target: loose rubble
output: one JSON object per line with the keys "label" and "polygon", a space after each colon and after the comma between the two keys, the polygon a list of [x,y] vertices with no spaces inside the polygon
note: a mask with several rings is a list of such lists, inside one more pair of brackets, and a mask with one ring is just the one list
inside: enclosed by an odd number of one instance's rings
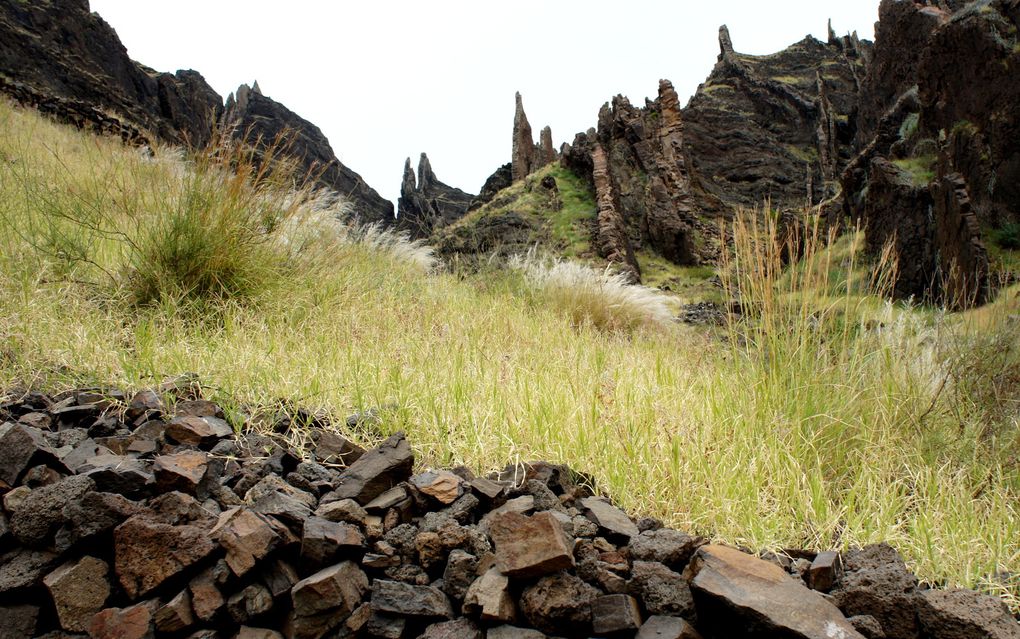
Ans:
{"label": "loose rubble", "polygon": [[447,639],[541,639],[545,637],[728,638],[733,636],[861,639],[1018,638],[1020,626],[999,599],[971,591],[922,589],[892,548],[882,545],[848,551],[753,556],[644,519],[636,521],[591,489],[592,481],[564,467],[541,462],[517,465],[482,478],[463,468],[415,472],[413,449],[399,432],[366,452],[318,418],[302,449],[289,447],[285,434],[295,421],[282,417],[271,435],[235,434],[218,406],[193,395],[194,388],[169,387],[129,394],[91,389],[56,394],[10,393],[0,396],[0,632],[2,639],[152,639],[158,637],[198,639]]}

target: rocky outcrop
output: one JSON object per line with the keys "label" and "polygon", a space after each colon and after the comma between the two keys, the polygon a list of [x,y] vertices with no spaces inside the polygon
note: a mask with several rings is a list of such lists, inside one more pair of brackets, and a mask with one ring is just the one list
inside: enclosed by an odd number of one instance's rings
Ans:
{"label": "rocky outcrop", "polygon": [[507,163],[498,168],[493,174],[488,177],[480,190],[479,194],[470,202],[468,210],[474,210],[493,200],[494,197],[502,190],[513,184],[512,167],[512,163]]}
{"label": "rocky outcrop", "polygon": [[556,160],[557,154],[553,146],[551,130],[548,126],[542,129],[540,136],[540,143],[536,145],[533,136],[531,126],[524,111],[522,98],[519,92],[515,95],[516,104],[513,129],[511,170],[513,182],[521,180],[542,167]]}
{"label": "rocky outcrop", "polygon": [[443,183],[436,177],[426,154],[422,153],[419,160],[417,178],[412,170],[410,158],[406,159],[397,210],[397,227],[401,230],[406,231],[414,238],[427,238],[435,231],[461,218],[476,199],[476,197]]}
{"label": "rocky outcrop", "polygon": [[299,172],[317,179],[319,185],[336,191],[351,200],[356,216],[363,221],[390,224],[394,218],[392,204],[379,196],[356,173],[340,163],[320,130],[282,105],[244,86],[225,108],[223,100],[195,70],[160,73],[131,60],[113,28],[98,15],[89,11],[88,0],[52,0],[45,2],[7,2],[0,4],[0,90],[23,104],[37,108],[64,121],[99,132],[117,135],[129,142],[142,144],[157,141],[200,149],[215,139],[218,126],[225,120],[234,127],[235,136],[262,149],[286,132],[288,153],[299,163]]}
{"label": "rocky outcrop", "polygon": [[[874,250],[889,242],[895,243],[900,272],[894,287],[898,296],[912,296],[958,308],[989,299],[989,260],[984,231],[1020,221],[1020,109],[1020,86],[1015,71],[1020,62],[1017,34],[1020,23],[1016,3],[1008,0],[974,3],[952,2],[904,2],[882,1],[874,56],[862,85],[858,157],[848,165],[841,177],[846,212],[867,222],[868,245]],[[907,240],[890,234],[900,224],[901,210],[882,206],[888,190],[880,175],[877,192],[867,168],[880,160],[915,168],[909,199],[920,196],[929,207],[924,238]]]}
{"label": "rocky outcrop", "polygon": [[10,80],[30,87],[39,93],[89,105],[165,141],[201,147],[211,139],[215,123],[222,113],[222,100],[196,71],[179,71],[175,74],[161,73],[133,62],[113,29],[98,14],[90,13],[87,0],[54,0],[49,2],[5,2],[0,8],[0,72]]}
{"label": "rocky outcrop", "polygon": [[778,53],[759,57],[736,52],[726,27],[720,30],[720,53],[717,64],[682,113],[684,122],[684,148],[690,172],[696,176],[699,208],[717,215],[735,207],[760,208],[767,199],[773,208],[798,211],[807,205],[818,203],[835,194],[835,178],[844,164],[852,157],[858,99],[858,78],[863,76],[871,45],[851,36],[820,41],[810,36]]}
{"label": "rocky outcrop", "polygon": [[[709,639],[740,636],[815,639],[1020,637],[1020,626],[998,598],[966,590],[922,591],[894,549],[875,545],[845,553],[792,551],[799,559],[767,554],[756,556],[665,527],[653,519],[634,520],[607,499],[593,496],[593,480],[549,462],[518,463],[480,477],[468,469],[415,471],[411,444],[399,433],[366,451],[336,433],[341,423],[321,413],[292,434],[293,418],[283,414],[265,421],[267,435],[214,428],[225,412],[190,382],[127,394],[114,390],[83,389],[55,394],[0,392],[0,620],[4,639],[89,636],[96,639],[236,637],[245,639],[412,638],[615,637]],[[124,495],[125,482],[100,484],[98,478],[137,476],[140,489]],[[212,435],[195,440],[171,424],[183,421]],[[338,447],[357,454],[347,465],[328,461]],[[195,481],[165,483],[165,474],[194,475]]]}
{"label": "rocky outcrop", "polygon": [[[647,247],[677,264],[696,264],[710,258],[711,247],[707,241],[713,231],[702,218],[683,148],[684,131],[683,120],[676,92],[667,80],[660,81],[659,97],[642,108],[635,107],[624,96],[618,96],[600,110],[598,129],[575,136],[573,144],[564,146],[561,163],[578,174],[587,176],[595,189],[599,207],[595,243],[604,257],[626,264],[632,273],[640,273],[640,268],[633,256],[636,251]],[[605,155],[605,173],[603,177],[600,155]]]}
{"label": "rocky outcrop", "polygon": [[263,153],[271,149],[297,160],[299,177],[305,177],[344,196],[352,205],[353,217],[361,222],[388,225],[394,222],[393,205],[365,183],[361,176],[343,164],[337,159],[329,142],[319,128],[276,101],[264,95],[256,83],[251,87],[243,83],[227,100],[224,122],[234,137],[245,142]]}

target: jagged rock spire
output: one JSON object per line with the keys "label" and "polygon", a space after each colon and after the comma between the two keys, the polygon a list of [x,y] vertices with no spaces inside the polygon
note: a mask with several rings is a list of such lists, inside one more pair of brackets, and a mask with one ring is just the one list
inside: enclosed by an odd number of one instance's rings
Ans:
{"label": "jagged rock spire", "polygon": [[405,162],[402,179],[401,190],[401,197],[408,197],[416,191],[416,185],[417,185],[414,171],[412,169],[410,156],[408,157]]}
{"label": "jagged rock spire", "polygon": [[828,43],[833,44],[837,43],[837,37],[834,30],[832,26],[832,22],[831,17],[828,21]]}
{"label": "jagged rock spire", "polygon": [[430,191],[433,183],[437,181],[427,154],[423,152],[420,155],[418,167],[418,187],[420,191],[425,192]]}
{"label": "jagged rock spire", "polygon": [[257,80],[255,80],[251,88],[252,92],[259,95],[262,95],[262,92],[260,88],[259,84]]}
{"label": "jagged rock spire", "polygon": [[516,106],[513,129],[512,152],[512,174],[514,182],[520,180],[527,176],[533,170],[534,141],[530,124],[524,110],[521,95],[518,91],[515,95]]}
{"label": "jagged rock spire", "polygon": [[734,52],[732,41],[727,25],[720,25],[719,32],[720,57]]}
{"label": "jagged rock spire", "polygon": [[539,166],[543,166],[555,161],[557,156],[555,147],[553,145],[551,127],[545,126],[540,133],[540,161]]}

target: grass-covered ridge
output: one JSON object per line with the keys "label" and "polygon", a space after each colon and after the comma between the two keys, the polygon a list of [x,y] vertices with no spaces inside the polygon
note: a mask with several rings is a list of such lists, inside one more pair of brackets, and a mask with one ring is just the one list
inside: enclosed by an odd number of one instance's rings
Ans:
{"label": "grass-covered ridge", "polygon": [[[424,466],[464,463],[482,471],[524,458],[565,462],[592,475],[624,507],[718,539],[758,548],[837,547],[885,540],[897,546],[925,580],[985,587],[1015,597],[1020,590],[1020,464],[1017,420],[1020,383],[1015,291],[973,314],[947,317],[869,302],[885,315],[862,324],[858,297],[832,295],[820,301],[792,290],[819,282],[780,273],[766,241],[735,255],[727,285],[739,293],[754,322],[732,326],[726,340],[672,326],[606,331],[547,304],[520,273],[489,270],[475,277],[427,273],[408,251],[329,234],[332,227],[288,226],[294,215],[253,223],[255,245],[268,251],[268,269],[251,270],[244,291],[192,299],[171,287],[146,304],[131,296],[133,255],[117,231],[164,212],[142,204],[187,200],[189,173],[207,170],[199,163],[155,161],[132,149],[62,127],[0,102],[0,389],[21,383],[47,387],[94,382],[137,388],[185,371],[197,372],[213,399],[231,404],[235,426],[244,427],[247,407],[276,405],[281,398],[340,414],[381,407],[384,431],[406,430]],[[235,183],[238,197],[273,197],[271,211],[287,213],[287,199]],[[89,213],[103,223],[94,229],[79,224]],[[823,263],[802,272],[841,273]],[[208,204],[236,196],[214,192]]]}

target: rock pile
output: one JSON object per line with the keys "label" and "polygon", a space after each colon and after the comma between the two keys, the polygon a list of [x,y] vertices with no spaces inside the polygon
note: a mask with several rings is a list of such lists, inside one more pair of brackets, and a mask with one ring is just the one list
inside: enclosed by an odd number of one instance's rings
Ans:
{"label": "rock pile", "polygon": [[[0,399],[0,634],[4,639],[90,637],[97,639],[189,638],[316,639],[321,637],[424,638],[659,637],[939,638],[1020,637],[1020,627],[998,599],[970,591],[922,591],[893,549],[877,545],[840,556],[833,552],[754,556],[643,520],[636,521],[589,489],[591,482],[561,466],[538,462],[479,477],[464,468],[416,472],[410,444],[398,433],[367,452],[332,431],[326,421],[307,414],[276,419],[266,435],[233,433],[220,407],[178,384],[134,394],[83,390],[52,395],[23,393]],[[294,424],[304,422],[304,448],[290,448],[281,438]]]}

